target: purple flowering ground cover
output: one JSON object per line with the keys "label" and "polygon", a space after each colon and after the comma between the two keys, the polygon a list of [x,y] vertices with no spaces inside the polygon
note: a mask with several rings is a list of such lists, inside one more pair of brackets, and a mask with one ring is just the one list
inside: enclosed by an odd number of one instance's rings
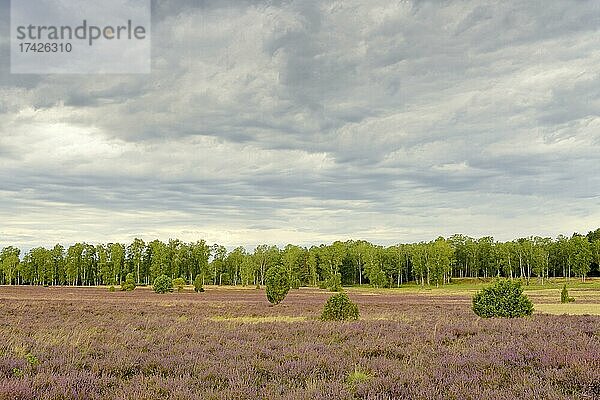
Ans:
{"label": "purple flowering ground cover", "polygon": [[[349,295],[360,307],[361,320],[347,323],[318,321],[320,310],[330,293],[314,289],[292,290],[282,305],[270,307],[263,290],[210,288],[200,295],[192,292],[158,295],[142,287],[131,293],[111,293],[103,288],[4,287],[0,287],[0,399],[414,399],[600,399],[600,317],[538,314],[522,319],[479,319],[470,310],[470,293],[431,294],[427,292],[350,290]],[[600,296],[586,295],[587,303],[600,306]]]}

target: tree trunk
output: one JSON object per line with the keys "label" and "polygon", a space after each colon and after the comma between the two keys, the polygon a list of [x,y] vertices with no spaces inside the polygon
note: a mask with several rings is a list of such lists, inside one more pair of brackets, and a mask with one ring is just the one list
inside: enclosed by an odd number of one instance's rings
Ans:
{"label": "tree trunk", "polygon": [[360,260],[358,264],[359,276],[359,285],[362,285],[362,276],[361,265]]}

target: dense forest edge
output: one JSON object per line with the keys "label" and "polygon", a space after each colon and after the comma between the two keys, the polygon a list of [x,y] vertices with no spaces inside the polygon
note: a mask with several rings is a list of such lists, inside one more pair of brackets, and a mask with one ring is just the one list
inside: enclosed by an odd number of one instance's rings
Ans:
{"label": "dense forest edge", "polygon": [[113,285],[122,282],[130,272],[138,285],[150,285],[160,274],[182,279],[191,284],[198,276],[204,284],[223,285],[264,285],[266,271],[273,265],[284,265],[293,287],[308,286],[327,287],[332,280],[347,285],[369,284],[375,287],[397,287],[410,282],[425,286],[447,285],[454,278],[487,278],[496,277],[519,278],[528,283],[533,279],[542,284],[552,277],[579,278],[583,281],[589,276],[600,276],[600,228],[585,235],[574,233],[571,237],[559,235],[556,239],[534,236],[501,242],[488,235],[477,239],[459,234],[426,242],[399,244],[386,247],[360,240],[338,241],[308,248],[289,244],[283,248],[260,244],[251,253],[241,246],[229,251],[219,244],[209,245],[203,240],[187,243],[174,238],[165,243],[156,239],[148,243],[136,238],[129,244],[116,243],[100,244],[76,243],[67,248],[59,244],[50,249],[37,247],[22,255],[19,247],[5,246],[0,253],[0,285],[69,285],[84,286]]}

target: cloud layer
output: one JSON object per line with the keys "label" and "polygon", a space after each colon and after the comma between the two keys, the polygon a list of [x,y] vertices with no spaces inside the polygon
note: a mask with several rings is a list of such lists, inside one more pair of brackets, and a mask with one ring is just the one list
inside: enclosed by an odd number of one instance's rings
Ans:
{"label": "cloud layer", "polygon": [[248,246],[263,242],[311,244],[338,239],[361,238],[383,243],[429,239],[458,232],[476,236],[490,233],[503,240],[530,234],[555,234],[596,228],[600,221],[600,70],[600,8],[595,1],[494,2],[380,1],[170,1],[153,5],[153,71],[151,75],[10,75],[8,61],[8,5],[1,1],[0,76],[0,246],[14,244],[24,247],[82,240],[89,242],[173,237]]}

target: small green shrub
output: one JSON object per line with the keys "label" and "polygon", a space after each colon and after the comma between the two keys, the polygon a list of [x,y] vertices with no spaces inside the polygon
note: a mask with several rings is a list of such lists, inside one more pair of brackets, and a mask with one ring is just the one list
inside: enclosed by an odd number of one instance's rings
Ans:
{"label": "small green shrub", "polygon": [[128,273],[124,282],[121,283],[121,291],[132,291],[134,290],[136,286],[135,279],[133,273]]}
{"label": "small green shrub", "polygon": [[173,286],[172,281],[168,276],[163,274],[163,275],[158,276],[154,281],[153,286],[153,290],[157,293],[161,294],[174,291],[173,290]]}
{"label": "small green shrub", "polygon": [[527,316],[533,314],[533,305],[527,296],[523,294],[523,290],[519,281],[500,280],[493,284],[483,289],[474,295],[472,302],[472,308],[475,314],[483,318],[498,317],[506,317],[511,318]]}
{"label": "small green shrub", "polygon": [[347,379],[348,384],[352,387],[356,386],[355,385],[369,381],[371,379],[371,375],[367,372],[362,370],[359,366],[355,366],[354,371],[348,374]]}
{"label": "small green shrub", "polygon": [[328,281],[326,280],[324,281],[318,281],[317,284],[318,288],[321,289],[328,289]]}
{"label": "small green shrub", "polygon": [[172,280],[172,285],[178,292],[182,292],[184,289],[186,283],[185,279],[181,278],[176,278]]}
{"label": "small green shrub", "polygon": [[561,303],[568,303],[573,302],[576,300],[572,297],[570,297],[565,283],[561,292]]}
{"label": "small green shrub", "polygon": [[39,361],[37,357],[31,353],[29,353],[25,355],[25,358],[28,363],[31,367],[36,367],[38,364],[39,366]]}
{"label": "small green shrub", "polygon": [[326,321],[358,320],[359,316],[360,316],[358,306],[350,300],[346,293],[342,292],[330,297],[325,304],[323,310],[321,317],[321,320]]}
{"label": "small green shrub", "polygon": [[108,290],[110,291],[108,292],[115,292],[116,290],[115,286],[114,285],[110,285],[112,286],[109,286]]}
{"label": "small green shrub", "polygon": [[205,291],[203,287],[203,280],[202,275],[197,275],[193,283],[195,292],[200,293]]}
{"label": "small green shrub", "polygon": [[278,265],[279,266],[274,266],[268,269],[265,276],[266,290],[267,299],[271,303],[276,305],[283,301],[290,289],[290,283],[286,269],[282,266]]}

